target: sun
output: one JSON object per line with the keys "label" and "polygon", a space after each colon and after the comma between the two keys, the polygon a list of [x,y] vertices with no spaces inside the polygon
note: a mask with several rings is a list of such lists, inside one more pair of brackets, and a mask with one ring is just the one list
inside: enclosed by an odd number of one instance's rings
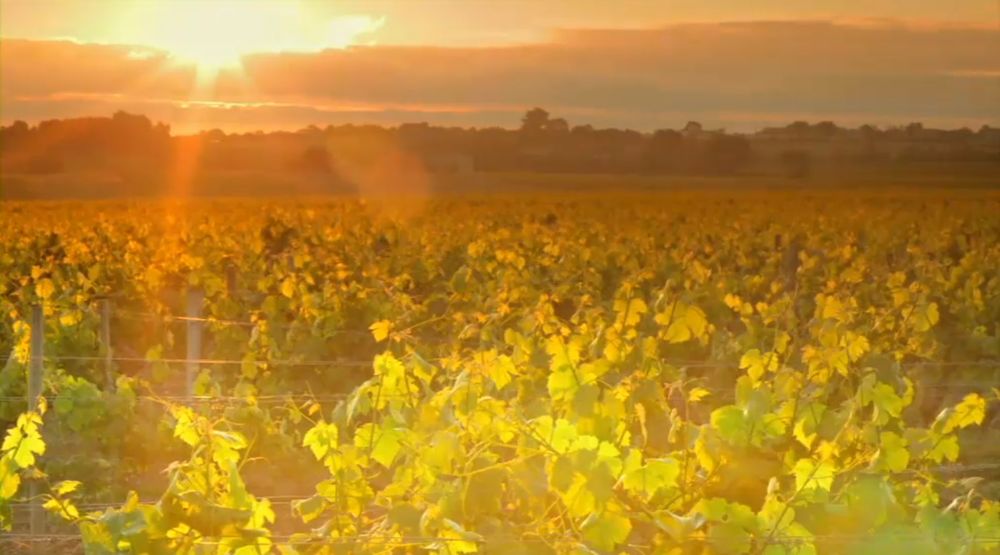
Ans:
{"label": "sun", "polygon": [[143,4],[151,9],[140,15],[148,30],[147,36],[150,44],[168,51],[181,62],[195,64],[200,73],[215,73],[224,69],[239,69],[243,56],[258,52],[301,51],[316,51],[328,48],[344,48],[357,44],[363,35],[373,33],[382,26],[384,19],[363,15],[340,14],[332,17],[318,18],[309,12],[308,5],[292,0],[208,0],[174,1]]}
{"label": "sun", "polygon": [[152,39],[182,61],[196,64],[200,70],[215,71],[239,66],[243,56],[256,51],[269,50],[274,47],[275,32],[281,32],[277,25],[289,15],[280,3],[247,1],[235,2],[221,1],[189,2],[182,1],[163,6]]}

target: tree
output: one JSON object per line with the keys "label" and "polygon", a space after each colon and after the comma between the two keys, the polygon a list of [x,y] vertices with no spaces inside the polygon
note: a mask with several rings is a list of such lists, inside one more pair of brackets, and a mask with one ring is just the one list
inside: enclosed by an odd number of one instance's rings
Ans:
{"label": "tree", "polygon": [[30,128],[26,122],[18,120],[7,127],[0,127],[0,147],[9,149],[14,148],[29,137],[30,133]]}
{"label": "tree", "polygon": [[706,170],[711,173],[731,174],[740,170],[750,161],[751,151],[749,141],[743,136],[717,134],[712,136],[706,147],[705,158]]}
{"label": "tree", "polygon": [[810,130],[810,124],[805,121],[800,120],[792,123],[787,126],[788,131],[792,133],[795,137],[804,137],[808,135]]}
{"label": "tree", "polygon": [[289,169],[305,173],[318,174],[328,174],[332,173],[331,162],[327,149],[321,146],[309,146],[297,157],[291,160],[288,165]]}
{"label": "tree", "polygon": [[879,137],[880,133],[879,129],[872,125],[866,124],[861,126],[858,130],[863,140],[869,142],[873,141]]}
{"label": "tree", "polygon": [[[17,135],[23,135],[28,133],[29,127],[27,123],[22,120],[16,120],[5,130]],[[988,128],[988,125],[983,127]]]}
{"label": "tree", "polygon": [[839,130],[838,126],[831,121],[821,121],[813,127],[816,133],[821,137],[829,139],[836,135]]}
{"label": "tree", "polygon": [[569,133],[569,125],[567,121],[563,118],[555,118],[547,121],[545,125],[545,130],[549,132],[558,133]]}
{"label": "tree", "polygon": [[686,136],[696,136],[702,133],[703,129],[702,125],[698,122],[694,121],[689,121],[685,126],[681,132]]}
{"label": "tree", "polygon": [[923,132],[924,128],[923,124],[919,122],[912,122],[905,127],[905,132],[908,137],[913,138],[917,138]]}
{"label": "tree", "polygon": [[225,140],[226,136],[225,132],[218,128],[214,128],[200,133],[207,143],[217,143],[221,142]]}
{"label": "tree", "polygon": [[521,132],[536,133],[545,129],[549,122],[549,113],[542,108],[536,107],[526,112],[522,119]]}
{"label": "tree", "polygon": [[656,173],[662,173],[677,169],[677,159],[683,149],[683,137],[678,131],[667,129],[661,129],[654,132],[647,142],[644,154],[644,165],[646,170]]}
{"label": "tree", "polygon": [[785,171],[787,177],[800,179],[808,176],[811,172],[812,160],[810,153],[807,150],[793,149],[782,151],[779,160]]}

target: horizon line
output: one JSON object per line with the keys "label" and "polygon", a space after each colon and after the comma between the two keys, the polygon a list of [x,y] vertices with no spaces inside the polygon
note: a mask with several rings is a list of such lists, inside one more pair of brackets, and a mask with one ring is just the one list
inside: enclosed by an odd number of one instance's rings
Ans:
{"label": "horizon line", "polygon": [[[171,122],[155,119],[144,113],[120,109],[109,113],[63,117],[28,119],[18,118],[0,121],[0,127],[8,128],[18,122],[24,122],[30,129],[38,128],[42,123],[80,120],[111,119],[118,113],[146,118],[152,125],[165,125],[171,137],[192,137],[218,131],[226,135],[250,135],[280,133],[297,133],[315,128],[321,132],[329,128],[350,127],[375,127],[386,130],[397,130],[405,126],[423,125],[430,128],[449,129],[459,129],[469,131],[500,129],[508,131],[519,131],[520,125],[450,125],[434,123],[427,121],[403,121],[391,124],[375,122],[310,123],[297,127],[275,127],[246,130],[234,130],[221,127],[205,127],[195,131],[179,131]],[[975,128],[967,125],[959,127],[929,127],[919,120],[900,120],[906,123],[886,124],[865,123],[854,126],[842,125],[831,119],[792,119],[783,124],[758,127],[751,131],[731,131],[724,127],[703,126],[697,118],[690,118],[685,125],[678,127],[662,127],[647,131],[626,127],[598,127],[586,122],[567,125],[570,133],[575,128],[589,127],[594,131],[616,130],[623,132],[634,132],[643,135],[652,135],[659,131],[670,131],[683,132],[687,125],[695,123],[702,127],[703,133],[720,133],[728,135],[754,136],[766,131],[784,129],[798,123],[805,123],[811,126],[829,123],[841,131],[859,131],[866,126],[878,131],[902,130],[910,125],[919,124],[922,131],[952,132],[969,131],[976,133],[985,129],[1000,129],[1000,122],[984,121]],[[546,110],[552,120],[567,119]],[[353,113],[372,113],[373,110],[360,110]],[[525,112],[542,107],[536,106],[523,110]],[[383,114],[394,110],[374,110]]]}

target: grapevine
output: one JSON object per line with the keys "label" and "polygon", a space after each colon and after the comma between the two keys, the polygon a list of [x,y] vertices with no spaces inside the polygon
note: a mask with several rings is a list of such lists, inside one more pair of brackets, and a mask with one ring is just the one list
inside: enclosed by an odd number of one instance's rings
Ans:
{"label": "grapevine", "polygon": [[[180,207],[153,203],[97,205],[6,204],[0,208],[0,345],[9,346],[0,383],[5,436],[0,463],[0,544],[31,541],[16,512],[35,503],[47,511],[49,537],[76,540],[88,553],[658,553],[783,554],[892,552],[902,546],[919,553],[1000,553],[1000,510],[995,447],[1000,358],[999,200],[953,196],[947,205],[918,196],[887,199],[822,196],[703,193],[618,199],[613,207],[586,197],[430,201],[417,212],[397,212],[373,202],[208,201]],[[182,390],[189,290],[203,291],[206,340],[191,398]],[[44,393],[34,412],[24,399],[31,356],[29,315],[39,305],[45,315]],[[100,344],[100,302],[114,303],[110,346]]]}

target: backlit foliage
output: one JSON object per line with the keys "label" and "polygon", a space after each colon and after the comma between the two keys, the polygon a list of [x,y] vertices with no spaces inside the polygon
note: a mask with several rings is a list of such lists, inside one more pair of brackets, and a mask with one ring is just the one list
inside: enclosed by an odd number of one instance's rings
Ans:
{"label": "backlit foliage", "polygon": [[[77,527],[89,552],[175,553],[716,553],[725,554],[894,553],[1000,553],[1000,503],[982,480],[949,474],[950,465],[970,462],[968,439],[988,425],[998,397],[995,360],[1000,356],[1000,205],[995,199],[863,198],[825,193],[814,197],[718,194],[639,198],[577,198],[434,201],[393,218],[381,206],[353,201],[302,204],[222,202],[191,205],[10,205],[0,208],[0,340],[14,349],[0,383],[4,395],[24,395],[29,306],[40,302],[46,314],[47,394],[55,399],[46,417],[8,404],[1,415],[9,424],[0,461],[0,519],[27,479],[45,482],[44,507]],[[207,337],[205,358],[239,363],[201,366],[197,392],[229,399],[186,404],[160,397],[177,389],[184,349],[184,291],[204,290]],[[120,377],[109,383],[99,362],[59,359],[99,351],[97,298],[115,298],[114,343]],[[172,460],[156,491],[130,478]],[[127,499],[124,505],[93,511],[82,509],[87,498]],[[83,460],[55,455],[62,445],[91,455]],[[296,497],[280,507],[271,499],[292,492]]]}

